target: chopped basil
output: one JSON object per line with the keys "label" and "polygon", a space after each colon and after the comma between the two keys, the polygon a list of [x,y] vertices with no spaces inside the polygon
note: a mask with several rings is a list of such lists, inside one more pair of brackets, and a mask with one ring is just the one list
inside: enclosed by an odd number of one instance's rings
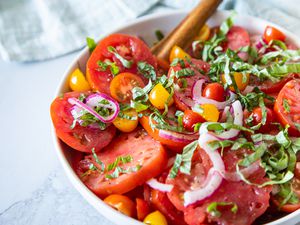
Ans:
{"label": "chopped basil", "polygon": [[128,60],[121,56],[114,47],[110,46],[107,47],[109,48],[107,48],[109,52],[113,53],[117,59],[119,59],[122,64],[125,68],[131,68],[131,67],[133,63],[133,61],[132,60]]}
{"label": "chopped basil", "polygon": [[182,162],[182,156],[181,154],[177,154],[173,165],[170,172],[170,178],[174,178],[176,177],[179,170],[180,166]]}
{"label": "chopped basil", "polygon": [[178,131],[181,132],[183,131],[183,118],[184,114],[183,112],[178,110],[177,112],[176,110],[175,117],[177,117],[178,126],[176,127],[178,127]]}
{"label": "chopped basil", "polygon": [[264,102],[264,98],[262,97],[260,97],[259,100],[259,105],[261,109],[262,115],[261,124],[264,125],[266,124],[267,118],[267,110]]}
{"label": "chopped basil", "polygon": [[170,66],[177,66],[179,64],[181,68],[185,68],[185,64],[184,60],[179,58],[175,58],[171,63]]}
{"label": "chopped basil", "polygon": [[86,40],[87,45],[89,49],[90,53],[92,53],[94,49],[95,49],[97,45],[95,41],[93,41],[95,40],[89,37],[87,37]]}
{"label": "chopped basil", "polygon": [[266,64],[270,63],[272,60],[280,58],[281,59],[284,61],[291,60],[295,60],[300,58],[300,50],[280,50],[278,51],[272,51],[268,53],[264,54],[260,60],[260,63],[265,65]]}
{"label": "chopped basil", "polygon": [[290,110],[290,106],[288,100],[285,98],[283,98],[283,105],[285,112],[288,112],[289,114]]}
{"label": "chopped basil", "polygon": [[164,35],[161,30],[156,30],[155,33],[155,35],[158,41],[162,40],[164,37]]}
{"label": "chopped basil", "polygon": [[113,75],[117,75],[119,72],[119,68],[116,64],[116,62],[112,62],[109,60],[105,60],[103,63],[100,59],[99,61],[98,59],[97,64],[98,65],[100,70],[102,71],[106,71],[109,66],[111,72]]}
{"label": "chopped basil", "polygon": [[267,145],[264,143],[263,143],[258,146],[259,147],[254,148],[254,153],[251,154],[247,156],[242,160],[241,159],[237,165],[240,165],[246,167],[250,165],[261,158],[267,150]]}
{"label": "chopped basil", "polygon": [[131,116],[124,113],[124,111],[120,111],[118,115],[119,118],[123,118],[124,119],[136,121],[138,118],[137,116]]}
{"label": "chopped basil", "polygon": [[132,109],[133,108],[137,111],[135,112],[139,112],[137,113],[147,110],[150,106],[149,104],[143,103],[139,101],[131,101],[130,105]]}
{"label": "chopped basil", "polygon": [[176,79],[177,78],[189,76],[191,76],[195,75],[195,71],[190,68],[185,68],[180,70],[179,70],[175,72]]}
{"label": "chopped basil", "polygon": [[105,166],[103,162],[99,159],[96,153],[94,148],[92,148],[92,151],[91,149],[93,157],[96,163],[100,165],[98,166],[101,166],[101,171],[104,171],[105,170]]}
{"label": "chopped basil", "polygon": [[138,72],[144,76],[145,77],[154,81],[156,80],[156,74],[155,69],[152,65],[145,62],[138,62],[137,64],[138,68]]}
{"label": "chopped basil", "polygon": [[237,14],[236,12],[232,12],[230,16],[230,17],[227,18],[220,26],[219,34],[225,36],[233,25],[234,24],[234,20]]}
{"label": "chopped basil", "polygon": [[238,207],[236,203],[232,202],[214,202],[210,203],[207,207],[206,211],[212,215],[210,216],[216,217],[220,217],[222,215],[220,211],[217,209],[219,205],[220,206],[232,206],[231,208],[231,212],[235,214],[237,213],[238,209]]}

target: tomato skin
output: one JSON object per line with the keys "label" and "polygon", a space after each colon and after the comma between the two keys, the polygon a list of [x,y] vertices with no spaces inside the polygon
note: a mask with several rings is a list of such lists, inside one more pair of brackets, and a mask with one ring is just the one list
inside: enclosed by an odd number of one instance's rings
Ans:
{"label": "tomato skin", "polygon": [[225,100],[225,92],[224,88],[221,84],[217,83],[211,83],[207,84],[203,91],[202,95],[207,98],[215,100],[221,102]]}
{"label": "tomato skin", "polygon": [[119,74],[113,78],[110,84],[110,92],[111,96],[119,102],[124,103],[129,102],[132,98],[132,89],[135,87],[139,87],[143,88],[145,85],[143,81],[139,76],[132,73],[126,72]]}
{"label": "tomato skin", "polygon": [[50,112],[53,124],[55,128],[56,134],[61,140],[74,149],[83,152],[91,153],[92,148],[94,148],[96,152],[99,151],[110,143],[114,136],[116,132],[116,127],[112,126],[107,127],[106,130],[102,131],[96,128],[83,127],[78,124],[72,129],[71,128],[73,121],[73,117],[71,111],[72,105],[67,100],[72,97],[78,98],[81,94],[89,95],[93,92],[68,92],[63,95],[63,97],[57,97],[52,103],[50,108]]}
{"label": "tomato skin", "polygon": [[92,154],[87,156],[78,163],[76,171],[78,175],[88,188],[100,197],[105,197],[111,194],[123,194],[128,192],[140,185],[145,183],[147,180],[160,174],[164,169],[168,159],[167,154],[163,146],[158,142],[154,140],[142,129],[138,129],[133,132],[120,134],[110,145],[103,149],[103,152],[97,153],[98,158],[106,165],[113,163],[117,157],[130,155],[133,159],[132,161],[119,166],[124,169],[129,169],[136,168],[139,164],[141,167],[138,171],[124,174],[120,174],[117,178],[107,179],[106,175],[110,174],[114,171],[105,171],[101,173],[98,171],[91,171],[87,176],[82,176],[88,169],[92,162],[100,171],[102,167],[94,161],[95,159]]}
{"label": "tomato skin", "polygon": [[206,121],[202,116],[195,112],[191,110],[185,110],[184,112],[183,121],[183,125],[185,129],[192,132],[193,130],[194,132],[194,125],[198,123],[202,123]]}
{"label": "tomato skin", "polygon": [[91,90],[91,88],[85,77],[81,71],[77,68],[72,73],[69,78],[69,87],[70,87],[72,91],[87,91]]}
{"label": "tomato skin", "polygon": [[[97,65],[97,61],[102,60],[100,61],[109,60],[115,62],[119,68],[120,73],[125,72],[129,72],[134,74],[138,74],[136,62],[141,61],[146,62],[152,65],[156,70],[157,66],[157,63],[155,59],[147,45],[142,41],[136,37],[123,34],[111,34],[105,38],[100,41],[96,48],[95,48],[87,62],[86,73],[87,79],[89,83],[93,90],[99,91],[103,93],[110,94],[110,83],[113,77],[109,68],[104,71],[99,70],[99,66]],[[129,69],[124,67],[120,61],[110,52],[107,49],[108,46],[112,46],[124,57],[129,60],[133,60],[133,65]],[[145,77],[141,75],[141,78],[146,84],[148,81]]]}
{"label": "tomato skin", "polygon": [[[238,72],[234,72],[233,74],[233,78],[236,84],[238,89],[241,91],[243,91],[247,86],[249,82],[250,75],[248,74],[243,75],[243,74]],[[227,82],[224,74],[222,74],[221,78],[223,83],[226,84]],[[229,87],[231,91],[235,92],[235,89],[233,85],[229,85],[231,86]],[[244,81],[243,82],[244,76],[246,76],[246,80]]]}
{"label": "tomato skin", "polygon": [[130,217],[134,217],[135,215],[135,205],[133,201],[129,198],[127,196],[116,194],[112,194],[105,198],[103,201],[110,206],[120,212]]}
{"label": "tomato skin", "polygon": [[264,34],[263,36],[265,41],[268,43],[269,43],[273,40],[276,40],[285,41],[286,37],[281,31],[276,28],[271,26],[267,26],[265,29]]}
{"label": "tomato skin", "polygon": [[203,104],[199,107],[201,107],[202,111],[198,113],[202,116],[202,119],[203,117],[206,121],[211,122],[217,122],[219,118],[220,113],[217,107],[213,104]]}
{"label": "tomato skin", "polygon": [[[164,109],[167,101],[170,96],[170,93],[165,89],[161,83],[156,84],[149,94],[149,99],[152,105],[158,109]],[[170,98],[172,99],[168,102],[168,106],[170,106],[174,103],[173,98]]]}
{"label": "tomato skin", "polygon": [[[263,125],[259,128],[259,132],[266,133],[275,128],[275,126],[270,123],[276,122],[275,121],[275,116],[273,110],[269,109],[271,108],[266,107],[267,113],[266,121],[265,125]],[[262,109],[259,107],[257,107],[253,109],[252,113],[247,112],[245,115],[245,117],[248,117],[252,115],[253,120],[252,123],[253,126],[258,124],[261,123],[262,119]]]}
{"label": "tomato skin", "polygon": [[181,48],[180,47],[175,45],[176,46],[173,46],[170,52],[169,61],[171,64],[175,58],[183,59],[183,60],[187,58],[189,59],[192,57]]}
{"label": "tomato skin", "polygon": [[200,29],[199,33],[200,34],[196,36],[195,39],[196,40],[204,41],[208,40],[209,37],[211,32],[210,29],[210,27],[206,24]]}
{"label": "tomato skin", "polygon": [[118,117],[113,121],[114,126],[118,128],[120,131],[125,132],[131,132],[135,130],[135,129],[138,125],[138,114],[135,109],[131,109],[121,112],[125,115],[132,117],[136,117],[136,119],[135,120],[131,119],[129,119]]}
{"label": "tomato skin", "polygon": [[146,216],[146,217],[143,222],[148,225],[168,225],[167,221],[163,214],[161,212],[157,211],[156,211],[154,212],[153,212]]}
{"label": "tomato skin", "polygon": [[137,215],[137,219],[141,221],[143,221],[146,216],[150,213],[150,208],[147,202],[144,200],[140,198],[136,198],[136,203]]}
{"label": "tomato skin", "polygon": [[[284,126],[289,125],[290,126],[288,130],[289,134],[292,135],[296,136],[300,136],[300,131],[296,128],[295,123],[300,123],[300,118],[299,114],[300,106],[298,99],[300,95],[300,80],[296,79],[290,81],[282,88],[277,97],[274,106],[274,111],[277,117],[277,118],[283,127]],[[286,111],[283,105],[285,100],[289,103],[290,112]]]}

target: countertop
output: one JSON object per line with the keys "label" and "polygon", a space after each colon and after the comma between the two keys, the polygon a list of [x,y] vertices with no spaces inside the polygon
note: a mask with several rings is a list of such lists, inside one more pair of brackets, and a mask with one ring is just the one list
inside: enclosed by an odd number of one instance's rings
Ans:
{"label": "countertop", "polygon": [[84,200],[71,184],[65,174],[59,162],[55,152],[50,131],[51,124],[49,110],[55,91],[64,71],[78,52],[72,54],[44,62],[28,63],[24,64],[0,62],[0,124],[1,128],[0,135],[1,146],[0,151],[0,225],[13,225],[77,225],[112,224],[102,216]]}

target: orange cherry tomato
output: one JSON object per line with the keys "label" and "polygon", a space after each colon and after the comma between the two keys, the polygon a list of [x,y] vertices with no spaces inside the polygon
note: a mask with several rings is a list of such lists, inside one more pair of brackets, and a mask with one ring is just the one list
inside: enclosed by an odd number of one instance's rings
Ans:
{"label": "orange cherry tomato", "polygon": [[204,89],[202,95],[207,98],[215,100],[221,102],[225,100],[225,91],[222,85],[218,83],[209,83]]}
{"label": "orange cherry tomato", "polygon": [[123,73],[121,73],[113,78],[113,79],[110,84],[110,90],[111,96],[119,102],[129,102],[132,98],[132,92],[131,92],[134,87],[145,87],[144,83],[141,78],[137,75],[127,72]]}
{"label": "orange cherry tomato", "polygon": [[203,104],[201,105],[197,107],[197,106],[193,108],[193,111],[200,114],[202,118],[209,122],[216,122],[218,121],[220,112],[219,111],[217,107],[213,104]]}
{"label": "orange cherry tomato", "polygon": [[135,109],[130,109],[122,112],[125,116],[129,116],[131,118],[129,119],[121,117],[117,117],[113,122],[114,126],[118,128],[120,131],[125,132],[130,132],[134,130],[137,127],[138,123],[138,114]]}
{"label": "orange cherry tomato", "polygon": [[183,49],[178,46],[174,45],[176,46],[173,46],[170,52],[169,60],[171,64],[175,58],[183,59],[188,58],[190,59],[192,57],[187,53],[183,50]]}
{"label": "orange cherry tomato", "polygon": [[195,40],[205,41],[208,40],[208,39],[210,35],[210,29],[208,25],[206,23],[200,30],[199,34],[200,35],[196,36]]}
{"label": "orange cherry tomato", "polygon": [[276,40],[285,41],[286,37],[282,32],[275,28],[271,26],[267,26],[265,29],[264,34],[263,36],[267,43],[271,42],[272,40]]}
{"label": "orange cherry tomato", "polygon": [[[163,109],[165,108],[165,104],[170,96],[170,93],[165,89],[161,83],[156,84],[149,94],[149,99],[152,105],[158,109]],[[170,98],[172,99],[168,102],[168,106],[170,106],[174,103],[173,98]]]}
{"label": "orange cherry tomato", "polygon": [[[233,74],[233,78],[236,84],[238,89],[241,91],[243,91],[247,86],[249,82],[249,74],[247,74],[243,75],[243,74],[238,72],[234,72]],[[222,74],[221,78],[223,83],[226,84],[227,82],[224,74]],[[235,91],[234,87],[231,84],[230,87],[229,87],[231,91]]]}
{"label": "orange cherry tomato", "polygon": [[167,221],[165,217],[161,212],[157,211],[156,211],[154,212],[153,212],[146,216],[146,217],[143,222],[148,225],[168,225]]}
{"label": "orange cherry tomato", "polygon": [[91,88],[84,75],[78,68],[74,70],[70,76],[69,81],[69,87],[74,91],[87,91],[91,89]]}
{"label": "orange cherry tomato", "polygon": [[135,216],[136,210],[134,202],[129,198],[126,196],[118,194],[114,194],[110,195],[104,199],[104,202],[113,208],[124,214],[128,216],[133,217]]}
{"label": "orange cherry tomato", "polygon": [[194,131],[194,125],[198,123],[201,123],[206,121],[201,115],[191,110],[186,110],[184,111],[183,122],[182,120],[184,128],[189,131]]}
{"label": "orange cherry tomato", "polygon": [[136,198],[136,203],[137,215],[137,219],[141,221],[143,221],[146,216],[150,213],[150,208],[148,204],[145,200],[138,198]]}

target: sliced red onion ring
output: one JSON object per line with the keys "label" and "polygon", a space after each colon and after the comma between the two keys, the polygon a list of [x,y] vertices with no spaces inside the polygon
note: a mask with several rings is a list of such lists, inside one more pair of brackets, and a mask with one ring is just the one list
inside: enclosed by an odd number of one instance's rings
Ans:
{"label": "sliced red onion ring", "polygon": [[[249,166],[240,170],[240,171],[246,179],[247,178],[249,177],[253,174],[260,168],[260,162],[258,161],[256,161]],[[220,171],[220,173],[223,177],[225,179],[229,181],[233,181],[234,182],[240,181],[241,179],[240,175],[236,172],[229,172],[221,173]]]}
{"label": "sliced red onion ring", "polygon": [[187,143],[187,142],[197,140],[199,137],[200,136],[196,133],[187,134],[175,132],[166,130],[161,130],[160,128],[159,132],[159,136],[163,138],[164,138],[178,142]]}
{"label": "sliced red onion ring", "polygon": [[226,106],[223,111],[221,115],[221,117],[219,121],[222,122],[226,122],[227,116],[228,111],[229,113],[230,107],[231,106]]}
{"label": "sliced red onion ring", "polygon": [[161,183],[156,180],[156,179],[153,178],[149,180],[146,183],[152,188],[158,190],[162,192],[169,192],[173,189],[173,185]]}
{"label": "sliced red onion ring", "polygon": [[[86,104],[85,104],[76,98],[69,98],[68,101],[70,104],[78,106],[80,108],[85,110],[90,113],[98,119],[103,122],[106,123],[112,122],[117,116],[120,110],[119,107],[119,105],[115,100],[108,96],[104,94],[96,93],[98,94],[93,94],[93,96],[88,99],[87,98]],[[104,105],[106,105],[102,107],[106,107],[109,108],[114,111],[113,112],[112,114],[106,117],[100,115],[93,109],[94,107],[100,105],[98,104]],[[108,104],[104,104],[98,103],[103,100],[104,100],[104,99],[108,101]]]}
{"label": "sliced red onion ring", "polygon": [[[232,104],[233,114],[234,119],[233,123],[237,125],[242,126],[243,124],[243,111],[241,103],[237,100]],[[231,129],[229,130],[224,132],[218,135],[216,134],[214,134],[214,136],[220,139],[225,140],[231,139],[237,137],[240,131],[236,129]],[[199,130],[200,136],[208,132],[208,128],[207,130],[208,125],[215,123],[213,122],[207,122],[202,124]]]}
{"label": "sliced red onion ring", "polygon": [[210,196],[218,189],[222,182],[223,178],[220,173],[224,173],[225,171],[225,166],[221,156],[218,151],[214,151],[209,145],[208,143],[212,141],[218,140],[220,140],[211,134],[207,133],[206,133],[202,135],[200,135],[199,141],[199,145],[208,155],[210,159],[213,164],[213,166],[209,171],[205,182],[203,187],[196,190],[190,190],[185,192],[184,195],[184,205],[185,207],[198,201],[205,199]]}
{"label": "sliced red onion ring", "polygon": [[233,92],[229,91],[229,93],[230,95],[228,100],[221,102],[211,99],[203,97],[202,94],[202,87],[203,85],[206,81],[203,79],[202,79],[195,82],[192,88],[192,92],[193,100],[196,101],[197,104],[213,104],[219,109],[223,109],[232,102],[236,97],[236,96]]}

